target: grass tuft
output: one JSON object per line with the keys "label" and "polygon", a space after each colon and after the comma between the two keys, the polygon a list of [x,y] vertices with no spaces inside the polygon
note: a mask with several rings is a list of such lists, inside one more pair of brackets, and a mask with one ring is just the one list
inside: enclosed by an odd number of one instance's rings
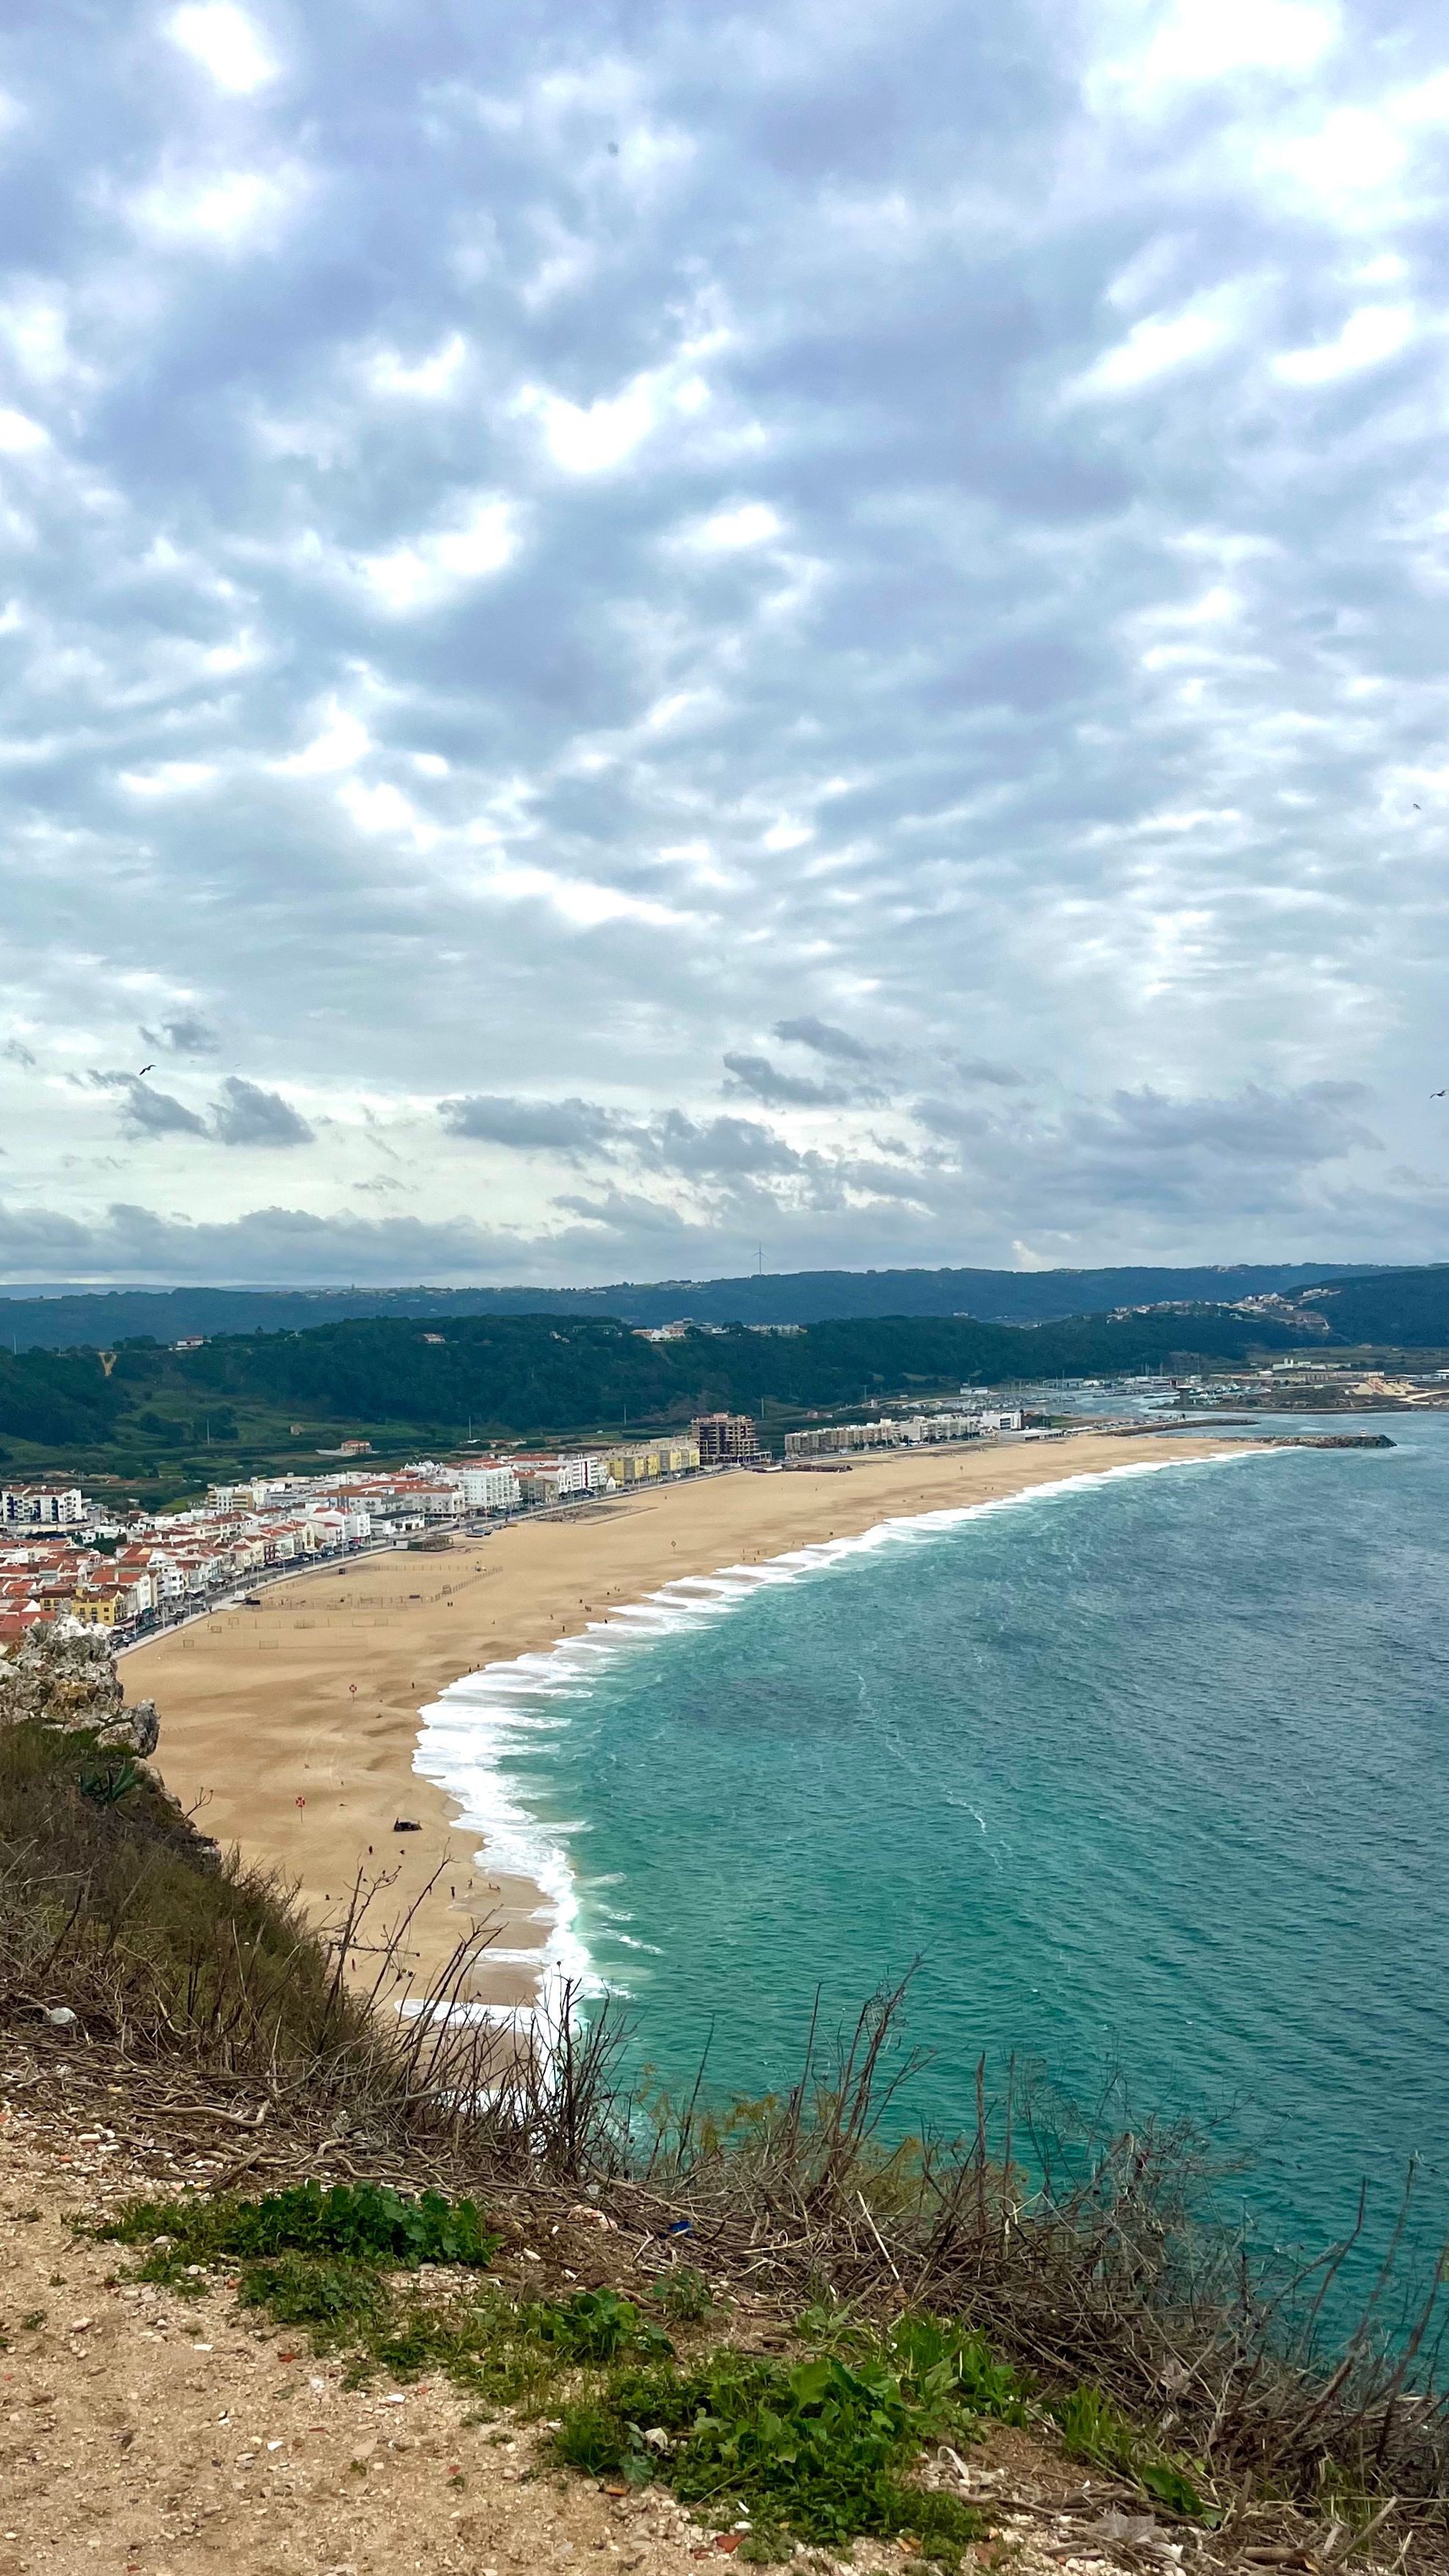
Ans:
{"label": "grass tuft", "polygon": [[1066,2456],[1114,2470],[1139,2485],[1157,2504],[1186,2519],[1207,2519],[1208,2508],[1182,2467],[1143,2438],[1139,2430],[1095,2387],[1087,2384],[1047,2409],[1059,2427]]}
{"label": "grass tuft", "polygon": [[681,2324],[698,2323],[712,2313],[715,2303],[713,2294],[703,2275],[690,2265],[681,2265],[666,2275],[649,2293],[651,2300],[670,2321]]}

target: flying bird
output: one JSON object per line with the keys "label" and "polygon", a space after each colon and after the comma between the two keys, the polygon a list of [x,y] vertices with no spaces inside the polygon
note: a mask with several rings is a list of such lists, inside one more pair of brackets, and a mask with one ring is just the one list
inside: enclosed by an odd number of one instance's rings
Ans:
{"label": "flying bird", "polygon": [[155,1069],[154,1062],[140,1069],[137,1079],[141,1079],[151,1071]]}
{"label": "flying bird", "polygon": [[1446,1097],[1446,1090],[1442,1089],[1430,1095],[1431,1100],[1436,1099],[1442,1099]]}

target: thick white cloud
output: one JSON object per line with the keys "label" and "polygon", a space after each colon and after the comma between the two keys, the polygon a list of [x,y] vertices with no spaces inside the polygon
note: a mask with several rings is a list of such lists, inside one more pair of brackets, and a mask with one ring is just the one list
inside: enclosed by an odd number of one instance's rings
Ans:
{"label": "thick white cloud", "polygon": [[821,26],[811,0],[713,18],[580,9],[540,22],[121,0],[81,50],[39,16],[15,56],[0,172],[0,751],[7,957],[0,1068],[6,1198],[0,1261],[22,1276],[590,1277],[833,1261],[1404,1256],[1448,1252],[1439,969],[1447,897],[1444,141],[1449,41],[1423,12],[1372,24],[1331,0],[1098,0],[1076,13],[1010,0],[1005,26],[926,0]]}
{"label": "thick white cloud", "polygon": [[167,30],[173,40],[208,73],[219,89],[229,94],[248,95],[274,80],[278,68],[266,48],[253,21],[229,0],[189,0],[171,16]]}
{"label": "thick white cloud", "polygon": [[1314,67],[1333,44],[1339,16],[1336,8],[1310,5],[1310,0],[1171,0],[1171,6],[1143,10],[1137,26],[1146,39],[1122,66],[1133,87],[1146,91],[1207,83],[1251,73],[1303,73]]}

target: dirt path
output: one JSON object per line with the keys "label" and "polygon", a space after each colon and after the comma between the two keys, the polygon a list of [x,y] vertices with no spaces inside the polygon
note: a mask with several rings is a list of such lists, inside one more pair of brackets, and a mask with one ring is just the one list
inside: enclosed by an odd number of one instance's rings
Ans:
{"label": "dirt path", "polygon": [[405,2568],[445,2576],[511,2576],[593,2560],[657,2576],[687,2569],[702,2536],[666,2498],[608,2499],[584,2480],[533,2477],[534,2437],[509,2422],[468,2423],[469,2407],[445,2382],[346,2390],[341,2363],[315,2360],[299,2337],[241,2317],[224,2288],[187,2303],[162,2289],[125,2283],[135,2258],[77,2238],[65,2220],[76,2209],[94,2216],[129,2190],[156,2186],[159,2177],[105,2155],[106,2139],[93,2136],[58,2158],[54,2133],[12,2113],[0,2168],[0,2315],[9,2348],[0,2357],[0,2570],[6,2576],[115,2571],[115,2576],[282,2576],[282,2571],[327,2571],[333,2576],[395,2576]]}
{"label": "dirt path", "polygon": [[[532,2576],[599,2565],[639,2576],[691,2576],[730,2544],[698,2526],[661,2489],[624,2497],[538,2464],[536,2434],[505,2415],[485,2421],[444,2381],[347,2389],[341,2363],[314,2359],[299,2336],[242,2315],[222,2285],[193,2302],[129,2280],[133,2256],[74,2233],[72,2215],[95,2221],[126,2196],[218,2181],[228,2152],[200,2157],[133,2135],[120,2087],[110,2117],[124,2133],[113,2139],[92,2090],[74,2115],[51,2106],[52,2090],[12,2044],[0,2077],[0,2576],[381,2576]],[[965,2566],[1010,2569],[1014,2576],[1079,2576],[1144,2559],[1063,2542],[1051,2519],[1004,2512],[991,2539],[966,2552]],[[1082,2494],[1084,2475],[1021,2434],[1002,2430],[970,2458],[973,2482],[986,2491]],[[580,2228],[577,2249],[540,2228],[544,2253],[517,2243],[495,2268],[520,2288],[558,2279],[564,2254],[607,2259],[617,2279],[628,2281],[629,2243]],[[914,2554],[908,2545],[860,2543],[847,2560],[801,2551],[796,2566],[898,2576]]]}

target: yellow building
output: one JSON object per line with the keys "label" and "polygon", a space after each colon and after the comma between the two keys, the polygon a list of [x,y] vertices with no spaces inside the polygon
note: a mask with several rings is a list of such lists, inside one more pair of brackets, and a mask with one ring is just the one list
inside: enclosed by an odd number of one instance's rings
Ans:
{"label": "yellow building", "polygon": [[660,1472],[664,1474],[677,1474],[698,1471],[700,1455],[696,1442],[682,1439],[661,1443],[659,1448]]}
{"label": "yellow building", "polygon": [[611,1451],[602,1462],[603,1474],[618,1486],[626,1486],[657,1477],[660,1471],[657,1450],[631,1447]]}
{"label": "yellow building", "polygon": [[670,1475],[692,1472],[699,1467],[698,1446],[687,1440],[666,1439],[646,1444],[623,1446],[605,1455],[597,1464],[602,1476],[613,1480],[615,1486],[624,1487]]}
{"label": "yellow building", "polygon": [[80,1592],[73,1595],[69,1605],[70,1615],[82,1623],[111,1628],[123,1622],[126,1608],[125,1598],[118,1587],[99,1592]]}

